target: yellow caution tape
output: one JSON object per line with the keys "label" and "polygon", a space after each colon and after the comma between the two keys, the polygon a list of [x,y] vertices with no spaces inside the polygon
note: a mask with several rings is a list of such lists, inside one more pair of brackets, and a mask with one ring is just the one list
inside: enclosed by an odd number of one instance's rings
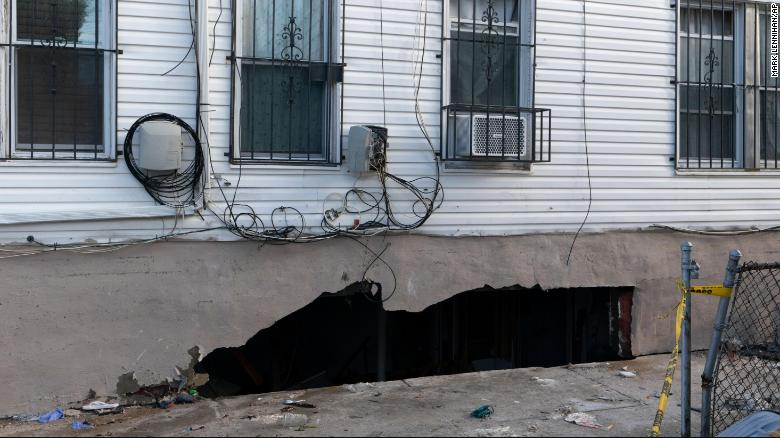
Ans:
{"label": "yellow caution tape", "polygon": [[661,426],[668,403],[680,351],[679,347],[682,329],[682,324],[687,303],[686,300],[686,292],[711,296],[724,297],[724,298],[732,296],[733,289],[722,286],[693,286],[688,290],[681,280],[677,280],[677,285],[682,295],[680,303],[676,306],[675,337],[675,346],[670,360],[668,364],[662,390],[660,396],[657,411],[651,431],[651,437],[658,437],[661,433]]}
{"label": "yellow caution tape", "polygon": [[659,437],[661,434],[661,426],[671,391],[680,349],[679,347],[682,329],[682,324],[684,316],[685,308],[687,304],[685,294],[683,293],[680,302],[677,307],[675,326],[675,346],[670,360],[668,364],[662,390],[659,399],[657,411],[651,431],[651,437]]}
{"label": "yellow caution tape", "polygon": [[[728,288],[721,285],[714,285],[712,286],[693,286],[687,290],[691,293],[726,298],[730,298],[733,292],[733,288]],[[681,280],[678,280],[677,283],[680,290],[684,293],[686,292],[686,288]]]}

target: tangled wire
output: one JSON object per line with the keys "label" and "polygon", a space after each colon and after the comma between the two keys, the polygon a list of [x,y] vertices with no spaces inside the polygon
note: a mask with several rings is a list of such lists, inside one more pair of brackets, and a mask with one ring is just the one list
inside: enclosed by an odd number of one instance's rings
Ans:
{"label": "tangled wire", "polygon": [[[201,142],[195,130],[180,118],[170,114],[162,113],[152,113],[139,118],[128,131],[124,144],[124,157],[128,168],[133,176],[142,184],[145,189],[158,203],[176,208],[182,208],[188,206],[197,206],[203,195],[202,185],[205,163]],[[152,174],[148,171],[139,168],[133,153],[133,139],[136,132],[143,124],[152,121],[162,121],[172,123],[187,132],[194,142],[195,157],[183,171],[178,169],[168,172],[159,172]]]}

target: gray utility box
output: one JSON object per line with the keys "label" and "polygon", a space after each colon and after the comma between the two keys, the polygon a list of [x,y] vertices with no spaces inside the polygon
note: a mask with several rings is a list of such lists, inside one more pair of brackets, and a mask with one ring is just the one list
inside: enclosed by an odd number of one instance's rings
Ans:
{"label": "gray utility box", "polygon": [[150,121],[141,125],[138,132],[138,167],[143,169],[155,171],[170,171],[180,169],[182,160],[182,150],[183,146],[181,128],[173,123],[162,121]]}
{"label": "gray utility box", "polygon": [[345,160],[345,164],[348,171],[358,176],[374,171],[385,168],[386,164],[386,156],[388,132],[386,128],[375,126],[354,126],[350,128],[348,144],[349,148],[346,152]]}

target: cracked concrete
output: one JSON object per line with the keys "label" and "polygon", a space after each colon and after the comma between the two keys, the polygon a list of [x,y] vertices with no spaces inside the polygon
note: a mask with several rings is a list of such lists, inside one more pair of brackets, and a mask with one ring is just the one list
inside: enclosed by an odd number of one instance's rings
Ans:
{"label": "cracked concrete", "polygon": [[[657,400],[655,393],[660,390],[669,356],[663,355],[640,358],[634,361],[545,369],[535,368],[423,378],[381,383],[350,385],[286,393],[267,394],[201,401],[193,405],[183,405],[164,410],[144,408],[128,408],[124,414],[102,417],[92,416],[87,419],[97,427],[87,434],[107,436],[318,436],[647,436],[655,415]],[[13,422],[0,423],[0,436],[72,436],[85,434],[71,431],[67,420],[47,425]],[[665,437],[678,435],[680,410],[677,406],[677,381],[662,430]],[[593,415],[601,428],[593,429],[567,423],[564,417],[577,412]],[[469,412],[481,405],[492,405],[495,414],[484,420],[469,418]],[[304,399],[316,408],[286,408],[283,402],[288,399]],[[699,375],[703,366],[703,355],[697,353],[694,357],[693,374]],[[618,371],[625,366],[637,373],[637,378],[619,378]],[[701,393],[694,387],[694,404],[698,405]],[[694,432],[698,427],[698,414],[693,414]]]}
{"label": "cracked concrete", "polygon": [[[141,387],[174,378],[191,364],[190,348],[197,345],[203,355],[219,347],[240,346],[260,330],[313,301],[324,292],[337,292],[361,276],[372,256],[350,239],[336,239],[311,245],[262,246],[249,242],[168,242],[129,248],[97,256],[60,252],[0,261],[0,346],[0,380],[5,386],[0,395],[0,416],[46,410],[60,404],[84,398],[91,388],[100,396],[116,395],[120,376],[133,376]],[[730,249],[742,249],[746,260],[777,261],[780,234],[771,233],[734,237],[692,236],[663,231],[645,232],[612,232],[580,236],[570,267],[565,264],[572,236],[555,234],[504,237],[454,238],[403,235],[386,238],[393,243],[384,256],[398,278],[398,290],[386,309],[420,311],[457,294],[488,285],[497,288],[513,286],[553,288],[626,286],[635,287],[631,344],[635,354],[653,354],[671,349],[673,320],[657,318],[674,307],[679,296],[674,283],[679,274],[679,244],[686,239],[695,243],[695,256],[702,266],[701,284],[721,282]],[[707,296],[694,298],[694,345],[701,349],[707,345],[716,302]],[[381,263],[369,270],[369,277],[391,290],[392,276]],[[382,237],[366,242],[379,251],[387,243]]]}

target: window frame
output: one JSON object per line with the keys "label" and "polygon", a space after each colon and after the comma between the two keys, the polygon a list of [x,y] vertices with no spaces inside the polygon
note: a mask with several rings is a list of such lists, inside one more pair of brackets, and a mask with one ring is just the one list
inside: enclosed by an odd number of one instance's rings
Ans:
{"label": "window frame", "polygon": [[[761,18],[763,11],[773,2],[766,0],[724,0],[725,4],[733,9],[734,73],[734,83],[735,137],[734,142],[735,154],[734,167],[703,166],[710,159],[700,158],[702,166],[684,166],[685,158],[681,154],[681,139],[683,115],[681,108],[681,81],[682,64],[687,61],[682,58],[682,39],[685,34],[682,30],[682,10],[688,5],[708,11],[710,6],[710,0],[691,0],[675,0],[676,43],[675,88],[675,147],[674,166],[677,174],[714,174],[756,172],[775,172],[780,170],[780,159],[777,163],[779,167],[769,167],[770,160],[762,159],[761,94],[765,87],[761,85],[761,69],[769,54],[761,52],[761,39],[762,35]],[[715,10],[720,10],[721,0],[711,0]]]}
{"label": "window frame", "polygon": [[292,154],[292,158],[287,152],[279,150],[279,156],[286,155],[287,159],[272,157],[277,153],[268,154],[268,158],[259,156],[260,152],[246,154],[241,151],[241,101],[242,87],[240,70],[244,59],[252,60],[243,56],[244,21],[243,0],[235,0],[233,4],[232,43],[231,54],[228,58],[231,71],[229,151],[225,155],[229,157],[229,163],[236,165],[254,165],[315,166],[334,167],[342,164],[343,126],[343,77],[339,80],[334,80],[330,76],[334,69],[340,69],[340,74],[343,75],[344,43],[343,23],[345,19],[346,2],[338,0],[328,0],[326,33],[322,36],[327,36],[330,44],[324,47],[324,54],[327,58],[323,64],[327,65],[328,77],[325,84],[328,113],[323,123],[324,135],[322,153],[316,155],[317,159],[312,158],[316,154]]}
{"label": "window frame", "polygon": [[[481,169],[515,169],[528,170],[532,163],[551,162],[551,110],[535,107],[537,4],[537,0],[518,0],[518,20],[516,25],[517,39],[517,106],[497,110],[501,105],[491,105],[486,112],[477,110],[480,105],[464,105],[452,101],[452,59],[453,23],[474,22],[460,17],[455,18],[450,16],[450,0],[442,0],[441,26],[442,30],[440,60],[441,60],[440,156],[448,168]],[[515,155],[485,156],[471,154],[467,155],[456,153],[457,145],[451,145],[449,137],[450,110],[454,110],[456,114],[485,114],[489,117],[508,115],[526,115],[529,125],[526,129],[527,142],[530,152],[524,160]],[[500,21],[497,27],[504,28],[513,22],[504,23]],[[473,20],[480,24],[480,18],[476,16]],[[507,31],[506,37],[514,36]],[[471,140],[467,140],[472,150]]]}
{"label": "window frame", "polygon": [[18,22],[17,17],[17,0],[9,0],[8,14],[3,14],[3,41],[0,57],[7,67],[3,69],[3,79],[7,82],[0,87],[0,98],[4,107],[0,116],[5,119],[1,125],[6,127],[0,135],[0,140],[4,146],[0,148],[0,160],[5,161],[68,163],[99,162],[116,161],[117,129],[117,83],[118,79],[117,56],[119,52],[117,48],[118,34],[118,9],[116,0],[103,1],[94,0],[103,6],[97,31],[95,44],[69,44],[57,50],[90,50],[103,56],[102,68],[103,86],[102,113],[103,143],[102,152],[76,152],[72,149],[61,152],[55,152],[54,158],[51,151],[37,152],[29,150],[17,150],[17,115],[18,85],[17,78],[18,62],[17,49],[27,47],[45,47],[38,44],[31,44],[29,40],[20,40],[17,35]]}

